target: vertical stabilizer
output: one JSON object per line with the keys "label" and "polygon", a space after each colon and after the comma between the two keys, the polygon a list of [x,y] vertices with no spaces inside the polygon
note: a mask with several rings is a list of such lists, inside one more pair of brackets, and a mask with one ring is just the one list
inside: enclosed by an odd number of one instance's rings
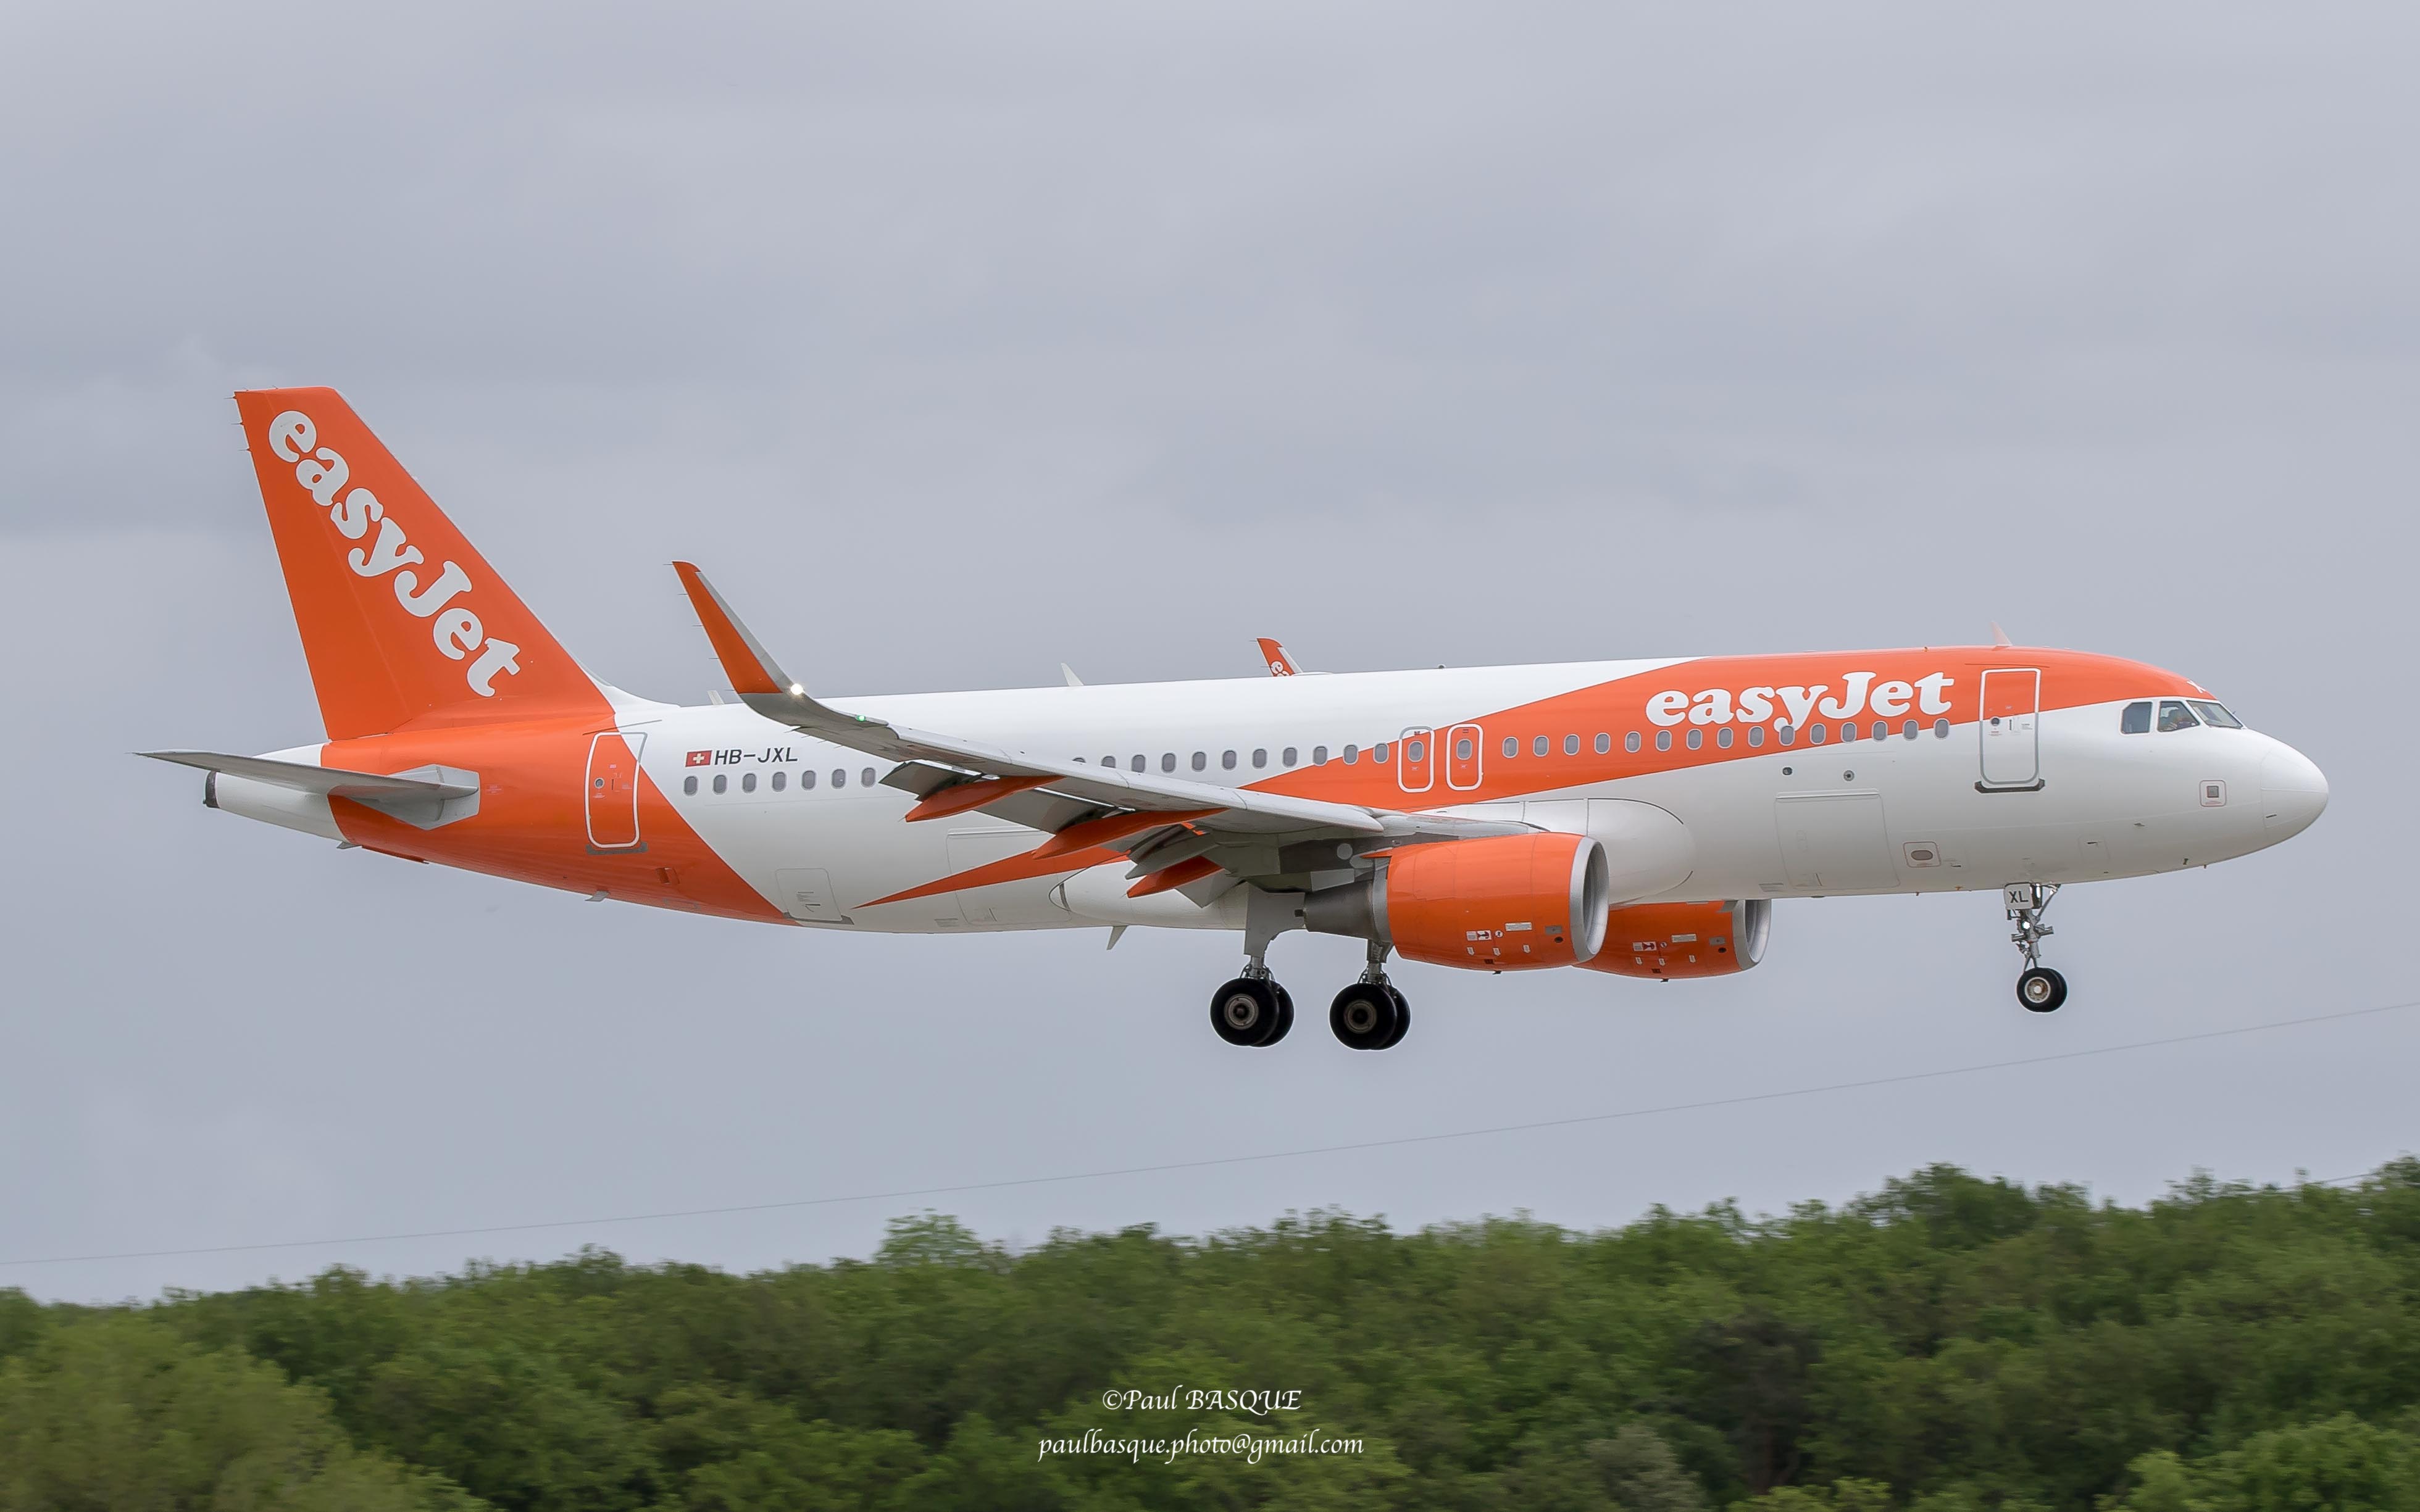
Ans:
{"label": "vertical stabilizer", "polygon": [[338,740],[390,732],[411,721],[447,723],[583,709],[600,702],[596,685],[333,389],[300,388],[239,393],[236,397],[329,738]]}

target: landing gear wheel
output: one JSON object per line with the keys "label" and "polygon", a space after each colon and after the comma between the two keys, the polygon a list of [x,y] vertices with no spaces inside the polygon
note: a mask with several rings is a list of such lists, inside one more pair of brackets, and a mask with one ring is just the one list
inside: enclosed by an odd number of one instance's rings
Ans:
{"label": "landing gear wheel", "polygon": [[1282,990],[1267,979],[1237,978],[1221,986],[1211,1000],[1211,1019],[1215,1032],[1229,1044],[1249,1047],[1272,1043],[1282,1035],[1288,1020]]}
{"label": "landing gear wheel", "polygon": [[1387,1048],[1400,1039],[1409,1018],[1406,1011],[1401,1007],[1401,998],[1385,983],[1355,982],[1341,991],[1331,1005],[1330,1023],[1333,1033],[1348,1049],[1375,1050]]}
{"label": "landing gear wheel", "polygon": [[2046,1014],[2059,1009],[2067,998],[2068,989],[2063,974],[2052,968],[2036,966],[2024,971],[2018,980],[2017,995],[2022,1005],[2029,1011]]}
{"label": "landing gear wheel", "polygon": [[1264,1046],[1272,1045],[1283,1040],[1294,1026],[1295,1015],[1295,1004],[1290,993],[1280,985],[1271,984],[1275,986],[1279,1003],[1278,1016],[1272,1032],[1258,1043]]}
{"label": "landing gear wheel", "polygon": [[1385,988],[1391,999],[1396,1011],[1396,1021],[1392,1034],[1377,1048],[1391,1049],[1403,1040],[1408,1031],[1411,1020],[1411,1015],[1407,1001],[1403,994],[1389,983]]}

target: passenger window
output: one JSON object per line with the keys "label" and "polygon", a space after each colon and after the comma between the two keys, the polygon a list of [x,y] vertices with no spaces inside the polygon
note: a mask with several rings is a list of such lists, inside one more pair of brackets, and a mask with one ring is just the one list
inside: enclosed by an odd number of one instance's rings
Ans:
{"label": "passenger window", "polygon": [[2164,700],[2160,702],[2158,731],[2164,733],[2198,726],[2199,721],[2181,701]]}
{"label": "passenger window", "polygon": [[1917,738],[1919,731],[1919,721],[1911,718],[1904,721],[1902,728],[1902,739],[1912,741]]}
{"label": "passenger window", "polygon": [[1311,764],[1315,766],[1325,764],[1328,759],[1328,749],[1323,745],[1312,747],[1311,757]]}
{"label": "passenger window", "polygon": [[1792,724],[1784,722],[1776,727],[1776,734],[1779,744],[1784,747],[1789,747],[1794,744],[1798,733]]}
{"label": "passenger window", "polygon": [[1578,754],[1580,747],[1579,736],[1575,733],[1571,733],[1566,735],[1564,742],[1564,754],[1569,757]]}
{"label": "passenger window", "polygon": [[1266,766],[1268,759],[1268,751],[1264,748],[1254,748],[1251,758],[1251,765],[1256,769],[1261,769]]}
{"label": "passenger window", "polygon": [[811,769],[803,771],[800,775],[800,786],[802,791],[814,789],[817,783],[817,773]]}
{"label": "passenger window", "polygon": [[1633,731],[1626,733],[1624,739],[1624,748],[1627,752],[1636,753],[1641,748],[1641,738],[1639,733]]}
{"label": "passenger window", "polygon": [[724,794],[727,790],[727,775],[718,774],[712,779],[712,788],[714,793],[718,795]]}
{"label": "passenger window", "polygon": [[1237,752],[1233,749],[1226,749],[1221,756],[1221,768],[1227,770],[1233,770],[1237,764]]}
{"label": "passenger window", "polygon": [[1748,728],[1746,738],[1748,746],[1752,748],[1761,748],[1764,743],[1765,731],[1762,725],[1755,725]]}
{"label": "passenger window", "polygon": [[1655,745],[1657,751],[1668,751],[1671,745],[1671,733],[1668,728],[1657,732],[1655,737]]}
{"label": "passenger window", "polygon": [[1870,733],[1871,738],[1878,741],[1888,738],[1889,733],[1889,726],[1886,720],[1877,719],[1872,722]]}
{"label": "passenger window", "polygon": [[1205,771],[1207,764],[1207,757],[1205,751],[1196,750],[1191,757],[1191,768],[1197,772]]}
{"label": "passenger window", "polygon": [[1687,748],[1693,750],[1700,748],[1702,742],[1702,731],[1695,726],[1687,731],[1685,739]]}
{"label": "passenger window", "polygon": [[756,774],[752,773],[743,774],[741,781],[741,791],[752,794],[756,788]]}
{"label": "passenger window", "polygon": [[698,790],[698,779],[693,774],[684,778],[683,791],[686,795],[694,795]]}
{"label": "passenger window", "polygon": [[1144,754],[1137,753],[1130,758],[1130,768],[1133,772],[1140,773],[1144,772],[1147,768],[1147,758]]}
{"label": "passenger window", "polygon": [[2149,700],[2128,703],[2121,714],[2121,733],[2130,734],[2149,733],[2151,722],[2152,704]]}
{"label": "passenger window", "polygon": [[1161,758],[1160,768],[1165,773],[1171,773],[1175,770],[1176,759],[1174,752],[1164,752]]}
{"label": "passenger window", "polygon": [[1544,757],[1548,753],[1549,746],[1549,741],[1547,736],[1542,734],[1535,737],[1532,742],[1532,752],[1535,756]]}
{"label": "passenger window", "polygon": [[1608,733],[1600,732],[1595,735],[1594,748],[1597,754],[1607,754],[1611,748],[1611,738]]}
{"label": "passenger window", "polygon": [[1342,759],[1345,764],[1357,764],[1359,758],[1359,748],[1357,745],[1348,743],[1342,748]]}
{"label": "passenger window", "polygon": [[1935,738],[1947,739],[1950,733],[1950,722],[1945,717],[1935,719],[1932,728]]}
{"label": "passenger window", "polygon": [[1512,758],[1517,756],[1519,751],[1519,744],[1517,738],[1507,736],[1502,743],[1502,754],[1507,758]]}
{"label": "passenger window", "polygon": [[2204,722],[2211,727],[2228,729],[2242,729],[2242,723],[2221,704],[2208,701],[2189,701],[2192,708],[2199,715]]}
{"label": "passenger window", "polygon": [[[1859,736],[1859,729],[1854,721],[1844,720],[1841,725],[1839,737],[1842,742],[1854,742]],[[1819,724],[1818,729],[1822,728]]]}
{"label": "passenger window", "polygon": [[1455,747],[1455,758],[1460,761],[1469,761],[1473,756],[1475,748],[1472,740],[1466,736],[1457,740]]}
{"label": "passenger window", "polygon": [[845,769],[834,769],[830,778],[830,783],[833,788],[839,789],[845,788],[847,781],[847,775]]}
{"label": "passenger window", "polygon": [[1726,725],[1718,729],[1716,734],[1716,744],[1718,748],[1728,748],[1732,746],[1734,738],[1732,727]]}
{"label": "passenger window", "polygon": [[868,767],[861,770],[861,777],[862,784],[869,787],[876,784],[876,775],[875,768]]}
{"label": "passenger window", "polygon": [[1373,761],[1377,764],[1385,764],[1388,761],[1389,753],[1389,747],[1388,743],[1381,742],[1373,746],[1371,753]]}
{"label": "passenger window", "polygon": [[1820,721],[1808,726],[1807,738],[1809,745],[1823,745],[1827,737],[1826,726]]}
{"label": "passenger window", "polygon": [[1413,739],[1404,742],[1404,751],[1407,763],[1418,764],[1425,759],[1425,744],[1422,740]]}
{"label": "passenger window", "polygon": [[1287,747],[1283,748],[1281,754],[1281,762],[1284,766],[1290,768],[1297,764],[1297,748]]}

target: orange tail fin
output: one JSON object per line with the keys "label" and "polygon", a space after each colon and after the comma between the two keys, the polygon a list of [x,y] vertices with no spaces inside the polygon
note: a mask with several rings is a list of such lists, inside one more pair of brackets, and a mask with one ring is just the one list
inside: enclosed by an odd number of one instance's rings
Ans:
{"label": "orange tail fin", "polygon": [[238,393],[237,400],[329,738],[341,739],[389,732],[415,719],[441,723],[527,715],[595,704],[597,687],[333,389],[301,388]]}

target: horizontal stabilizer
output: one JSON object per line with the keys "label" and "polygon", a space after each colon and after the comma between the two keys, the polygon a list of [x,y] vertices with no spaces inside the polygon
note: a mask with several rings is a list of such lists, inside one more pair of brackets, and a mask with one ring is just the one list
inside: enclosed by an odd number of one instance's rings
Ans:
{"label": "horizontal stabilizer", "polygon": [[433,764],[396,774],[366,773],[275,759],[192,750],[164,750],[136,753],[148,758],[328,797],[342,797],[386,813],[413,826],[428,830],[477,812],[478,774]]}

